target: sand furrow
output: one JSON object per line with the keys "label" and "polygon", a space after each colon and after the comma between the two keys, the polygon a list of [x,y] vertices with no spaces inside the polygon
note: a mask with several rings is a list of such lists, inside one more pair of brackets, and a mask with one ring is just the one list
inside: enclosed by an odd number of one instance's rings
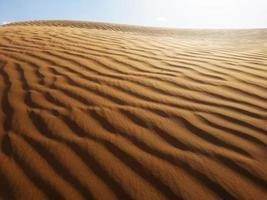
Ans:
{"label": "sand furrow", "polygon": [[130,200],[153,199],[167,200],[222,199],[232,200],[243,199],[267,199],[267,103],[267,81],[266,30],[180,30],[97,23],[65,21],[36,21],[13,23],[0,27],[0,199],[80,199],[107,200],[126,199]]}

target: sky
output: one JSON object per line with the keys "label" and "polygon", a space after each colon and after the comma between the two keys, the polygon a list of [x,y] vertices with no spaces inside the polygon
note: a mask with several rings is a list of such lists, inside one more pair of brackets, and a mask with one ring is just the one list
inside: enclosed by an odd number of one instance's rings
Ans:
{"label": "sky", "polygon": [[0,24],[3,24],[18,21],[49,19],[57,19],[80,20],[129,24],[152,26],[157,26],[181,28],[267,28],[267,0],[0,0]]}

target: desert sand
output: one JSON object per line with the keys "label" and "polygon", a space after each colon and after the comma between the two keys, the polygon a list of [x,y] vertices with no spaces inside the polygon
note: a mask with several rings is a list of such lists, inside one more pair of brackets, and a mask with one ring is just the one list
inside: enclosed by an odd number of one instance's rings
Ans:
{"label": "desert sand", "polygon": [[33,21],[9,24],[0,27],[0,195],[0,199],[35,200],[49,199],[138,200],[161,200],[165,199],[204,200],[218,199],[231,200],[267,200],[267,29],[251,30],[207,30],[169,29],[70,21]]}

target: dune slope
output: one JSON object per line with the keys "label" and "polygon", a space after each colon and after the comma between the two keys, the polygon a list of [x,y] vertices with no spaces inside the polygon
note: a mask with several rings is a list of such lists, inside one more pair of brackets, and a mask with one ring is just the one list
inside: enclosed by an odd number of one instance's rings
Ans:
{"label": "dune slope", "polygon": [[69,21],[34,21],[9,24],[0,27],[0,199],[54,199],[135,200],[179,199],[192,200],[225,199],[229,200],[248,199],[263,200],[267,198],[267,30],[180,30]]}

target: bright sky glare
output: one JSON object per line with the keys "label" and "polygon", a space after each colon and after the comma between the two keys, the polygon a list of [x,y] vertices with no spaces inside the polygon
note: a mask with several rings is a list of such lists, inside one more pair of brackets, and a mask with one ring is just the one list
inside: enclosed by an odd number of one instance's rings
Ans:
{"label": "bright sky glare", "polygon": [[267,0],[0,0],[0,24],[9,22],[42,19],[63,19],[108,22],[152,26],[160,26],[182,28],[267,28]]}

